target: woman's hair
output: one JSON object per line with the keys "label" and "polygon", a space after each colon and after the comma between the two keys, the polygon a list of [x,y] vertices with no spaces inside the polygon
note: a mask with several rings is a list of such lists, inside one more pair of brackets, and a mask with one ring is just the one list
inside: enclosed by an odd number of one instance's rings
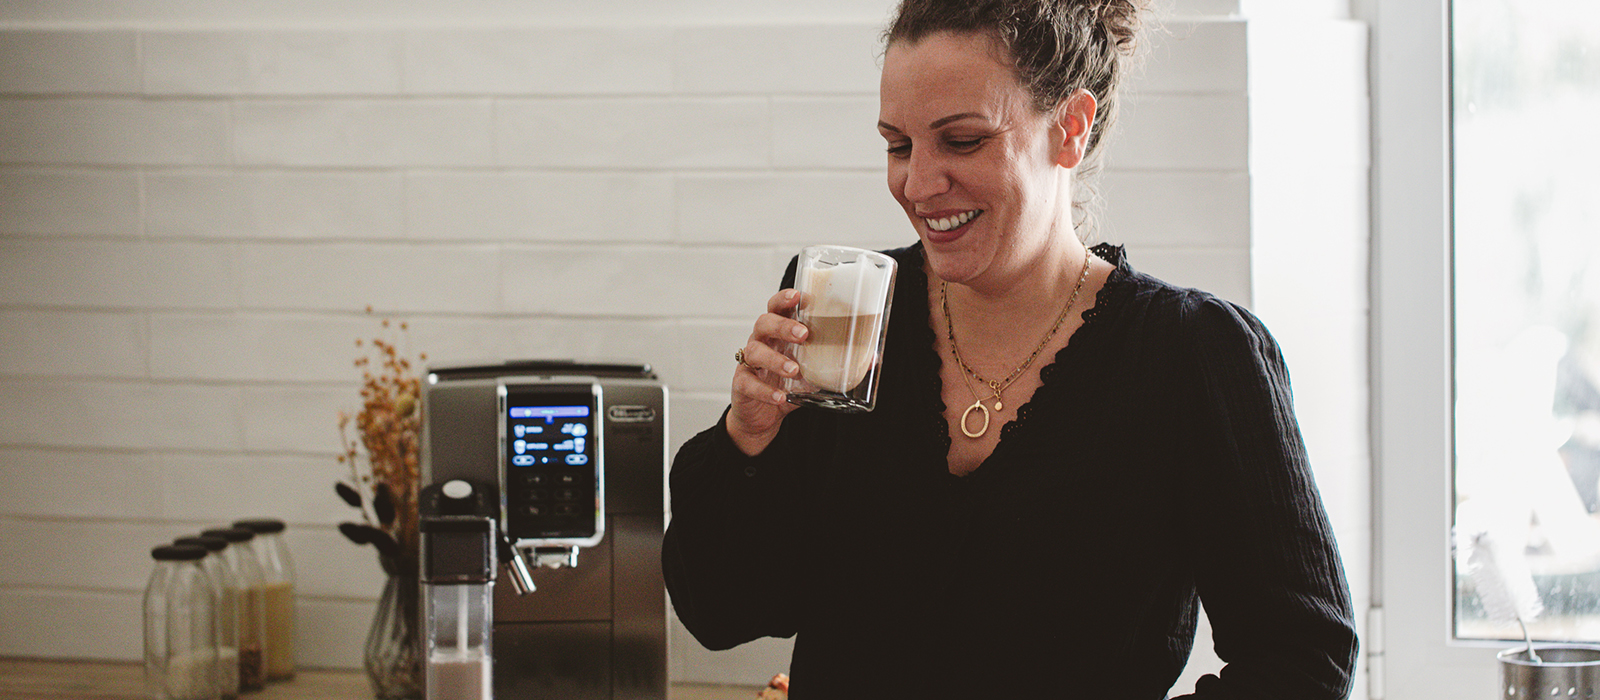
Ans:
{"label": "woman's hair", "polygon": [[933,33],[990,34],[1006,50],[1020,84],[1031,96],[1035,110],[1047,114],[1079,88],[1087,89],[1097,100],[1095,123],[1087,142],[1084,160],[1075,171],[1081,185],[1073,201],[1081,222],[1090,219],[1090,203],[1098,199],[1091,183],[1100,170],[1100,144],[1119,112],[1118,89],[1135,56],[1146,0],[902,0],[883,38],[885,48],[899,42],[916,43]]}

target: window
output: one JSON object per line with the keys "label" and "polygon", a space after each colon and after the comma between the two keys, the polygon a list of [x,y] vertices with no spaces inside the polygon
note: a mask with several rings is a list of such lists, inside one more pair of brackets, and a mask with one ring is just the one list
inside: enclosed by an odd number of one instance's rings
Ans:
{"label": "window", "polygon": [[[1453,290],[1485,280],[1455,279],[1452,232],[1452,94],[1450,89],[1451,13],[1447,0],[1400,2],[1357,0],[1352,5],[1373,31],[1370,64],[1373,93],[1373,187],[1372,330],[1375,551],[1373,605],[1363,649],[1370,659],[1371,698],[1494,697],[1496,689],[1496,653],[1509,643],[1456,636],[1456,576],[1450,554],[1451,528],[1457,505],[1453,469],[1456,392]],[[1502,263],[1488,278],[1509,280],[1526,270],[1526,249],[1515,250],[1511,233],[1503,230],[1497,244]],[[1559,5],[1541,4],[1542,11],[1562,24],[1593,26],[1593,11],[1579,1],[1566,0]],[[1521,125],[1501,136],[1501,146],[1509,151],[1528,151],[1546,135],[1530,133],[1534,125]],[[1500,27],[1498,41],[1505,46],[1527,41]],[[1571,140],[1565,161],[1583,164]],[[1457,0],[1457,15],[1466,16],[1465,3],[1477,0]],[[1591,62],[1595,47],[1585,49]]]}
{"label": "window", "polygon": [[[1534,582],[1545,612],[1528,626],[1535,639],[1600,642],[1600,312],[1600,134],[1593,126],[1600,118],[1600,2],[1573,0],[1530,3],[1507,0],[1454,0],[1451,20],[1453,184],[1455,531],[1463,553],[1473,549],[1466,537],[1492,544],[1505,574]],[[1457,556],[1454,635],[1471,639],[1522,639],[1516,622],[1487,620],[1463,556]]]}

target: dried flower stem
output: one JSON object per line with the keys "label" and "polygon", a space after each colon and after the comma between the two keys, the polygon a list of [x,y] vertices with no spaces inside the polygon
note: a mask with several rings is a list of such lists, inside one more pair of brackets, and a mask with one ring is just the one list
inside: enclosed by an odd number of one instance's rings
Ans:
{"label": "dried flower stem", "polygon": [[[354,417],[358,440],[353,440],[347,430],[351,417],[343,413],[338,417],[343,452],[339,461],[349,463],[352,485],[364,495],[362,507],[363,518],[368,524],[383,530],[394,538],[407,562],[400,562],[414,566],[417,549],[417,499],[419,472],[421,411],[420,400],[420,379],[410,359],[403,354],[392,340],[373,338],[368,345],[357,339],[356,346],[367,352],[353,362],[362,372],[362,408]],[[396,515],[391,525],[385,526],[372,510],[373,496],[380,483],[389,486]],[[366,473],[358,466],[365,452]],[[426,353],[418,353],[417,362],[426,361]],[[382,319],[381,327],[390,328],[389,319]],[[407,324],[400,323],[401,332],[408,330]]]}

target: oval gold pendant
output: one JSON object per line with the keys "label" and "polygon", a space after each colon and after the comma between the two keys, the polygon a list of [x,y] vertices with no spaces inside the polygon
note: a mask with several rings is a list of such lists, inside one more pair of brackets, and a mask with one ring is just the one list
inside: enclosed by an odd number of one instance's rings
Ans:
{"label": "oval gold pendant", "polygon": [[[988,408],[980,400],[971,405],[962,413],[960,426],[963,434],[969,438],[977,439],[986,433],[990,423],[990,413]],[[968,415],[975,410],[981,410],[983,421],[981,429],[975,432],[969,431],[968,426]]]}

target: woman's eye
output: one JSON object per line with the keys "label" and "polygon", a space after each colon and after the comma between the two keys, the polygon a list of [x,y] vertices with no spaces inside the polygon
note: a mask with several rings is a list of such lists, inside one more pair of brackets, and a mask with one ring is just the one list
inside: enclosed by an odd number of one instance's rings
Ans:
{"label": "woman's eye", "polygon": [[911,150],[911,144],[891,144],[886,149],[889,155],[897,157],[904,157],[909,155]]}
{"label": "woman's eye", "polygon": [[984,142],[982,138],[973,138],[971,139],[949,139],[946,143],[952,150],[961,151],[970,151],[975,149]]}

